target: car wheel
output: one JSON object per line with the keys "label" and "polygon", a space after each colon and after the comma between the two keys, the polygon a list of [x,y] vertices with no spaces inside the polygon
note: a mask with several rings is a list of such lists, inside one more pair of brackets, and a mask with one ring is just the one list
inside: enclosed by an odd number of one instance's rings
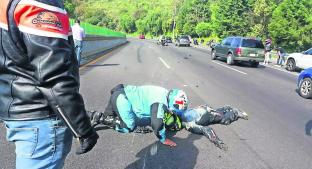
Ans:
{"label": "car wheel", "polygon": [[305,98],[312,98],[312,80],[309,78],[305,78],[305,80],[304,78],[300,84],[299,88],[299,92],[300,96],[304,97]]}
{"label": "car wheel", "polygon": [[254,62],[250,64],[252,65],[250,66],[254,67],[258,67],[259,63],[260,62]]}
{"label": "car wheel", "polygon": [[296,64],[294,59],[289,59],[286,64],[286,70],[293,71],[295,71],[296,67]]}
{"label": "car wheel", "polygon": [[211,59],[214,60],[216,59],[216,54],[215,50],[212,50],[211,55]]}
{"label": "car wheel", "polygon": [[230,52],[227,57],[227,64],[229,65],[233,65],[234,63],[234,59],[232,54]]}

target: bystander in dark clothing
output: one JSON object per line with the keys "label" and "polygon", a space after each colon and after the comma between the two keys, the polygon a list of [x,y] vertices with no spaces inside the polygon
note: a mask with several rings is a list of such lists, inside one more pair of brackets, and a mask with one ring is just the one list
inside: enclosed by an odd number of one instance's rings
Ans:
{"label": "bystander in dark clothing", "polygon": [[79,139],[80,144],[77,154],[85,153],[93,148],[97,141],[98,136],[90,124],[90,120],[86,113],[83,99],[79,93],[79,81],[78,64],[74,52],[74,46],[70,29],[69,18],[63,7],[62,1],[36,0],[0,0],[0,97],[0,119],[4,121],[7,133],[7,140],[15,144],[16,164],[16,169],[42,168],[57,169],[63,167],[65,159],[71,148],[73,136]]}

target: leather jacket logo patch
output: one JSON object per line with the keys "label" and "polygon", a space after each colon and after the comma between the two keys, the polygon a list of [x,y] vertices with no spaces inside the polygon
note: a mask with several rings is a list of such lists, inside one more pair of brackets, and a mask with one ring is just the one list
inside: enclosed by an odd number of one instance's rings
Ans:
{"label": "leather jacket logo patch", "polygon": [[42,27],[43,25],[47,26],[48,25],[52,26],[54,29],[55,27],[59,29],[59,30],[63,29],[62,23],[60,22],[58,18],[54,13],[50,12],[40,12],[37,16],[37,17],[32,20],[32,23],[39,27]]}

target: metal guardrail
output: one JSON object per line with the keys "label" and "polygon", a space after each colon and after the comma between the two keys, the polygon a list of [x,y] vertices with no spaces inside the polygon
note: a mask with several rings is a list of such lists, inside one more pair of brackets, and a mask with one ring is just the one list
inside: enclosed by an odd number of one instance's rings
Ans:
{"label": "metal guardrail", "polygon": [[127,42],[127,39],[124,37],[108,37],[91,35],[87,35],[83,40],[83,46],[81,56],[81,63],[82,65],[88,62],[92,59],[96,58],[96,55],[100,53],[102,53],[115,47],[123,44]]}

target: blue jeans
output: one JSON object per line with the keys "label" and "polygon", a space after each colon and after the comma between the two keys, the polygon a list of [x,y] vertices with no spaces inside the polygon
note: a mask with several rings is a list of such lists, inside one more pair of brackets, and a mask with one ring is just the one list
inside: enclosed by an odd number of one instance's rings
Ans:
{"label": "blue jeans", "polygon": [[72,142],[73,136],[69,130],[60,119],[54,118],[50,118],[46,119],[39,120],[21,121],[5,121],[5,125],[7,130],[7,141],[15,143],[16,163],[16,169],[24,169],[28,168],[37,169],[41,168],[50,169],[58,169],[63,167],[65,159],[71,149]]}
{"label": "blue jeans", "polygon": [[279,62],[276,64],[281,65],[285,62],[285,55],[283,54],[279,57],[278,61]]}
{"label": "blue jeans", "polygon": [[77,58],[78,63],[80,66],[81,59],[82,45],[83,44],[82,41],[76,40],[74,40],[75,48],[75,50]]}

